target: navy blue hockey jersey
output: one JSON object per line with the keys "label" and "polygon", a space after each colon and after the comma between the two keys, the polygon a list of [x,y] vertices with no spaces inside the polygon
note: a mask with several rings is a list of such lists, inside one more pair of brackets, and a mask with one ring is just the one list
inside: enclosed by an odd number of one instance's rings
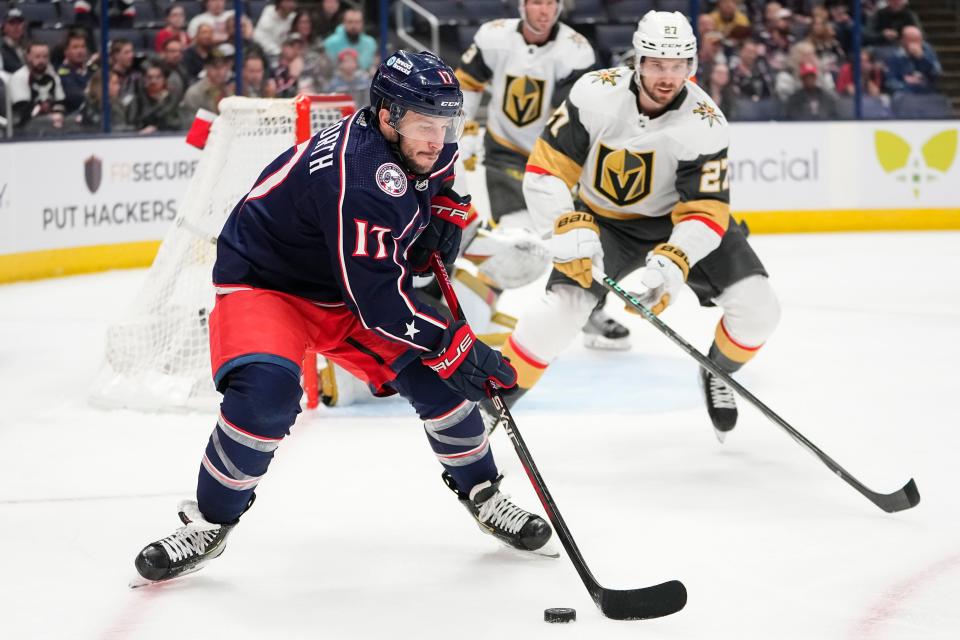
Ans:
{"label": "navy blue hockey jersey", "polygon": [[373,112],[364,108],[280,155],[264,169],[252,190],[236,205],[219,236],[213,279],[218,291],[225,292],[239,285],[285,292],[324,304],[346,304],[366,327],[420,351],[435,350],[447,325],[439,311],[417,300],[412,291],[412,274],[406,258],[407,250],[430,220],[430,199],[439,192],[444,182],[453,179],[457,144],[445,144],[429,178],[418,180],[402,168],[391,146],[378,129]]}

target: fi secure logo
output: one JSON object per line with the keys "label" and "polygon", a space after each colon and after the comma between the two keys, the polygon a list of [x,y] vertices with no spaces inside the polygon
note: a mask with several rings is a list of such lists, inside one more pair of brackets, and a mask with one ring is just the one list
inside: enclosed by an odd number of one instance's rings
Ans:
{"label": "fi secure logo", "polygon": [[943,177],[952,165],[956,156],[958,140],[958,130],[950,129],[936,134],[929,138],[916,153],[905,139],[893,132],[881,130],[875,130],[874,140],[877,159],[883,170],[899,182],[910,185],[915,197],[919,197],[922,187],[927,183],[935,181]]}

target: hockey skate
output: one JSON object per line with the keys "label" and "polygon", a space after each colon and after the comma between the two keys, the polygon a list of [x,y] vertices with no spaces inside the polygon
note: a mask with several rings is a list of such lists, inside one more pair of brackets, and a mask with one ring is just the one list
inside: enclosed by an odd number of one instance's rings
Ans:
{"label": "hockey skate", "polygon": [[631,346],[629,329],[605,313],[601,306],[593,310],[587,322],[583,328],[583,344],[588,348],[596,350],[609,350],[618,351],[629,350]]}
{"label": "hockey skate", "polygon": [[196,501],[184,501],[179,504],[179,516],[184,525],[172,534],[145,547],[135,559],[135,567],[143,580],[133,580],[129,586],[137,587],[173,579],[199,570],[210,561],[220,556],[224,552],[227,537],[235,525],[224,525],[207,522],[201,514]]}
{"label": "hockey skate", "polygon": [[734,393],[731,387],[721,379],[702,367],[700,373],[700,385],[703,390],[708,413],[714,427],[718,440],[723,443],[727,434],[734,429],[738,416]]}
{"label": "hockey skate", "polygon": [[492,481],[486,481],[475,486],[465,495],[457,486],[452,477],[445,471],[442,476],[445,484],[457,494],[459,500],[473,517],[482,531],[493,536],[509,547],[525,552],[529,552],[550,557],[559,557],[559,554],[545,548],[552,534],[551,526],[541,517],[526,511],[512,503],[508,496],[499,491],[499,485],[503,475],[499,476]]}

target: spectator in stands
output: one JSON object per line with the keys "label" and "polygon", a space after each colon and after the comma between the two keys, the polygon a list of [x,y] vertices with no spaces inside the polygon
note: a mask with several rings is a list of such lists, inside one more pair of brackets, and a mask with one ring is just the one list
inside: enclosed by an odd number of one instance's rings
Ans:
{"label": "spectator in stands", "polygon": [[348,48],[341,51],[338,56],[337,68],[327,87],[328,92],[350,95],[358,106],[369,103],[370,75],[364,70],[359,68],[357,51]]}
{"label": "spectator in stands", "polygon": [[186,22],[186,15],[183,6],[176,4],[172,4],[166,9],[165,26],[156,35],[154,41],[154,49],[158,52],[162,52],[166,42],[171,39],[176,39],[185,47],[189,45],[189,38],[184,29]]}
{"label": "spectator in stands", "polygon": [[780,70],[785,66],[788,53],[795,40],[794,36],[791,30],[791,21],[792,13],[790,9],[785,8],[778,2],[769,2],[764,9],[764,24],[757,37],[759,42],[764,48],[763,54],[773,70]]}
{"label": "spectator in stands", "polygon": [[748,17],[737,7],[737,0],[718,0],[714,11],[710,14],[714,21],[718,30],[722,33],[726,39],[740,41],[749,36],[751,32],[751,23]]}
{"label": "spectator in stands", "polygon": [[325,38],[332,34],[342,22],[342,18],[346,7],[341,0],[322,0],[313,15],[314,26],[318,37]]}
{"label": "spectator in stands", "polygon": [[58,73],[65,97],[65,113],[72,114],[79,110],[85,99],[86,87],[89,81],[90,71],[88,67],[89,55],[87,44],[86,33],[81,30],[71,30],[67,31],[63,62],[59,68]]}
{"label": "spectator in stands", "polygon": [[775,81],[773,72],[767,60],[759,55],[758,43],[750,38],[743,42],[733,65],[731,67],[731,83],[737,96],[754,101],[764,100],[774,96]]}
{"label": "spectator in stands", "polygon": [[[861,49],[861,86],[865,95],[881,98],[884,79],[884,66],[877,61],[874,53],[867,49]],[[839,95],[853,96],[855,92],[855,87],[852,62],[846,62],[841,68],[837,79],[836,90]]]}
{"label": "spectator in stands", "polygon": [[876,12],[873,16],[868,25],[865,41],[869,44],[884,46],[895,46],[901,37],[902,31],[906,26],[920,27],[920,21],[916,14],[907,6],[907,0],[888,0],[887,5]]}
{"label": "spectator in stands", "polygon": [[[133,28],[136,14],[133,0],[109,0],[108,13],[109,26],[113,28]],[[76,25],[91,30],[100,28],[99,10],[101,4],[100,0],[76,0],[73,5]]]}
{"label": "spectator in stands", "polygon": [[704,87],[714,101],[723,113],[728,121],[735,119],[735,94],[733,85],[731,83],[731,75],[730,68],[725,64],[719,63],[713,65]]}
{"label": "spectator in stands", "polygon": [[166,72],[168,90],[180,101],[193,78],[183,67],[184,47],[179,39],[168,39],[165,43],[159,62],[164,68]]}
{"label": "spectator in stands", "polygon": [[342,24],[336,28],[333,34],[325,39],[324,44],[327,55],[332,59],[338,59],[339,54],[343,49],[352,48],[357,52],[360,68],[366,71],[373,71],[375,66],[379,64],[377,52],[377,43],[375,39],[363,32],[364,24],[364,15],[361,9],[351,6],[344,11]]}
{"label": "spectator in stands", "polygon": [[213,32],[213,41],[215,45],[226,41],[231,37],[226,26],[226,21],[233,11],[225,12],[226,4],[226,0],[205,0],[205,7],[206,11],[195,16],[189,23],[187,32],[191,40],[195,39],[200,25],[204,24],[211,25]]}
{"label": "spectator in stands", "polygon": [[256,98],[272,98],[276,96],[276,82],[271,78],[267,77],[267,64],[265,58],[257,54],[248,54],[245,58],[242,74],[243,86],[242,96]]}
{"label": "spectator in stands", "polygon": [[896,55],[887,61],[888,71],[886,78],[886,88],[891,93],[904,92],[916,94],[924,94],[935,93],[938,79],[942,74],[942,68],[936,53],[924,40],[920,29],[915,26],[906,26],[902,28],[901,46]]}
{"label": "spectator in stands", "polygon": [[799,71],[800,67],[805,65],[809,68],[817,69],[818,75],[818,85],[827,92],[833,93],[835,89],[834,75],[818,67],[818,60],[815,47],[808,39],[798,42],[791,48],[786,67],[776,74],[776,94],[782,101],[786,101],[789,97],[798,91],[802,83]]}
{"label": "spectator in stands", "polygon": [[[267,54],[261,45],[254,40],[255,29],[252,21],[247,15],[242,15],[241,28],[241,35],[243,42],[243,54],[245,57],[247,53],[252,53],[268,59]],[[227,29],[230,34],[230,43],[232,44],[235,37],[235,18],[232,12],[227,20]]]}
{"label": "spectator in stands", "polygon": [[295,14],[292,26],[292,32],[300,35],[304,43],[303,55],[304,67],[299,83],[300,91],[318,93],[323,91],[333,72],[333,66],[324,49],[323,40],[316,35],[313,26],[313,20],[309,12],[299,11]]}
{"label": "spectator in stands", "polygon": [[[712,70],[715,65],[728,66],[728,61],[723,44],[723,35],[718,31],[707,31],[701,35],[700,42],[698,49],[698,62],[696,78],[698,83],[707,84]],[[701,16],[709,19],[709,15],[703,14]]]}
{"label": "spectator in stands", "polygon": [[126,105],[135,100],[140,88],[142,76],[135,59],[135,53],[133,44],[129,39],[119,38],[109,42],[110,69],[119,76],[121,82],[120,95],[120,101]]}
{"label": "spectator in stands", "polygon": [[303,48],[303,41],[300,35],[296,33],[289,33],[281,48],[281,52],[273,76],[276,83],[277,97],[295,97],[299,87],[299,81],[304,69]]}
{"label": "spectator in stands", "polygon": [[272,61],[279,57],[281,46],[289,33],[292,25],[297,6],[296,0],[273,0],[273,4],[267,5],[264,9],[256,25],[253,38],[263,49]]}
{"label": "spectator in stands", "polygon": [[26,23],[22,11],[14,6],[9,9],[3,23],[2,32],[2,45],[0,45],[0,52],[2,56],[3,72],[13,73],[24,65],[26,56]]}
{"label": "spectator in stands", "polygon": [[168,88],[167,83],[168,74],[165,68],[159,64],[151,64],[145,69],[143,88],[138,97],[138,102],[136,110],[137,118],[137,126],[141,134],[149,134],[158,131],[176,131],[182,128],[178,102],[178,96],[174,95]]}
{"label": "spectator in stands", "polygon": [[814,47],[819,67],[822,71],[832,74],[836,80],[842,62],[846,59],[846,55],[835,36],[832,26],[825,16],[818,16],[813,18],[810,31],[807,38]]}
{"label": "spectator in stands", "polygon": [[189,87],[180,106],[182,122],[187,123],[193,122],[197,109],[203,108],[214,113],[219,113],[218,107],[220,100],[233,94],[233,84],[228,82],[234,54],[234,48],[228,43],[222,43],[212,50],[205,64],[205,76]]}
{"label": "spectator in stands", "polygon": [[[98,70],[92,74],[87,87],[86,99],[75,122],[84,130],[91,132],[98,132],[102,130],[102,116],[101,100],[102,92],[102,71]],[[119,76],[115,72],[110,72],[108,92],[111,104],[110,124],[111,132],[127,132],[135,129],[135,116],[133,112],[133,105],[122,105],[119,100],[121,83]]]}
{"label": "spectator in stands", "polygon": [[853,23],[846,0],[834,0],[833,4],[829,4],[829,10],[830,22],[832,26],[836,37],[843,51],[850,52],[853,50]]}
{"label": "spectator in stands", "polygon": [[206,63],[215,47],[213,31],[213,27],[208,23],[199,25],[191,46],[186,49],[183,53],[183,59],[182,66],[189,76],[189,80],[188,85],[196,80],[205,67]]}
{"label": "spectator in stands", "polygon": [[799,89],[790,95],[786,103],[786,117],[790,120],[833,120],[839,118],[836,100],[832,94],[818,85],[819,72],[815,64],[805,63],[799,67],[799,73],[801,80],[801,85]]}
{"label": "spectator in stands", "polygon": [[14,126],[21,133],[39,134],[62,129],[64,124],[64,94],[59,77],[50,64],[49,48],[47,44],[34,42],[28,45],[24,64],[11,76],[8,89],[13,111]]}

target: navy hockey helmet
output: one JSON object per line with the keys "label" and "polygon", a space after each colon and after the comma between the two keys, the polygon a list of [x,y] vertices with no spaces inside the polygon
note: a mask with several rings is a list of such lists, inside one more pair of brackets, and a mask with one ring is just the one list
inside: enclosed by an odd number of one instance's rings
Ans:
{"label": "navy hockey helmet", "polygon": [[462,132],[464,118],[462,110],[463,94],[453,69],[432,53],[425,51],[418,53],[398,50],[380,64],[372,80],[370,90],[371,105],[377,113],[381,107],[390,110],[389,124],[402,135],[421,140],[436,140],[436,133],[427,131],[430,127],[424,126],[416,128],[403,120],[407,112],[414,112],[436,120],[443,128],[443,143],[456,141]]}

